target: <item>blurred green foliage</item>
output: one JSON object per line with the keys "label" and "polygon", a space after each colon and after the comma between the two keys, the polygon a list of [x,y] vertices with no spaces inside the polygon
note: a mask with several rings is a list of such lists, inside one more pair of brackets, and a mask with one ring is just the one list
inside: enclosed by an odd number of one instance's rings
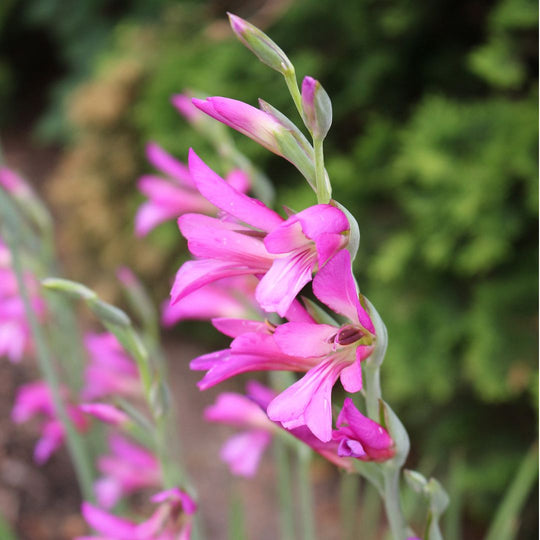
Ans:
{"label": "blurred green foliage", "polygon": [[[464,453],[467,466],[460,470],[459,483],[472,529],[482,531],[536,432],[537,374],[537,189],[537,5],[530,0],[395,2],[301,0],[284,5],[270,18],[261,19],[265,31],[290,55],[300,77],[310,74],[321,81],[334,102],[334,124],[326,144],[327,167],[334,186],[334,196],[357,216],[363,237],[356,265],[362,289],[378,309],[389,328],[390,346],[384,369],[385,396],[403,412],[412,433],[413,452],[427,452],[443,465],[457,451]],[[74,67],[85,53],[94,70],[90,85],[107,87],[116,68],[136,59],[136,83],[114,87],[114,96],[123,95],[122,114],[100,125],[71,116],[75,148],[89,140],[108,149],[110,132],[128,134],[134,143],[121,155],[124,161],[140,162],[144,140],[155,140],[184,160],[190,145],[212,164],[212,150],[170,106],[170,96],[187,88],[255,103],[259,96],[299,121],[280,76],[257,61],[230,33],[223,16],[226,7],[261,24],[255,3],[154,1],[153,22],[142,23],[144,2],[129,3],[108,22],[121,20],[107,36],[107,48],[92,49],[90,33],[103,31],[99,16],[87,15],[83,41],[57,26],[50,10],[63,2],[27,2],[51,25]],[[235,133],[239,147],[277,182],[280,201],[297,210],[313,203],[315,198],[293,167]],[[162,227],[149,238],[163,253],[158,270],[163,294],[179,262],[171,263],[171,251],[177,257],[185,247],[173,225]],[[126,199],[126,184],[115,192],[115,180],[93,154],[85,161],[111,193],[116,212],[122,205],[132,212],[138,195]],[[519,538],[533,537],[537,523],[530,515]],[[95,242],[118,254],[110,234],[106,233]],[[99,11],[95,3],[85,2],[89,9]],[[451,472],[440,469],[440,478]]]}

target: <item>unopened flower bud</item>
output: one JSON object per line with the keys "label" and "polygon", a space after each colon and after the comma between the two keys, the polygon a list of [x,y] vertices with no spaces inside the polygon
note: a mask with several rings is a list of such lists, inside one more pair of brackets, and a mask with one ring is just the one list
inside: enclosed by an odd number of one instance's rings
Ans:
{"label": "unopened flower bud", "polygon": [[257,56],[260,61],[277,71],[283,74],[294,72],[294,67],[288,58],[278,45],[259,29],[238,16],[228,13],[231,26],[234,32],[241,42]]}
{"label": "unopened flower bud", "polygon": [[321,140],[325,138],[330,128],[332,121],[332,107],[330,98],[320,83],[311,77],[308,76],[304,78],[302,85],[302,107],[304,112],[306,125],[314,137]]}

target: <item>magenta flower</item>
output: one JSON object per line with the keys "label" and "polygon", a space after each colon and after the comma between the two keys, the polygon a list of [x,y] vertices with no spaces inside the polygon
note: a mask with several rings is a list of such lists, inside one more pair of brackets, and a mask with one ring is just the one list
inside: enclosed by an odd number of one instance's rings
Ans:
{"label": "magenta flower", "polygon": [[7,167],[0,167],[0,186],[6,190],[7,192],[20,197],[25,197],[31,194],[31,189],[27,183],[19,174]]}
{"label": "magenta flower", "polygon": [[81,394],[83,400],[91,400],[100,399],[112,395],[118,395],[136,397],[140,396],[142,391],[136,366],[132,360],[125,352],[122,346],[112,334],[104,333],[100,334],[87,334],[84,340],[86,348],[89,354],[89,361],[84,374],[84,387]]}
{"label": "magenta flower", "polygon": [[352,456],[364,461],[385,461],[392,458],[395,453],[394,442],[386,430],[377,423],[363,415],[355,406],[351,398],[346,398],[344,404],[343,408],[338,417],[336,424],[338,429],[333,432],[333,439],[339,441],[338,455],[345,457]]}
{"label": "magenta flower", "polygon": [[157,493],[150,499],[159,506],[149,519],[138,524],[132,521],[112,515],[87,502],[83,503],[81,508],[83,516],[90,527],[98,532],[99,536],[91,536],[79,537],[75,540],[189,540],[191,536],[192,522],[192,516],[196,511],[196,504],[187,493],[177,488],[172,489]]}
{"label": "magenta flower", "polygon": [[99,457],[97,464],[98,469],[102,476],[96,482],[94,487],[99,505],[104,508],[108,509],[112,507],[123,497],[145,488],[151,488],[158,487],[161,482],[161,473],[159,463],[155,456],[145,448],[116,433],[109,436],[109,453]]}
{"label": "magenta flower", "polygon": [[219,317],[232,318],[246,318],[261,311],[255,300],[256,277],[244,275],[223,279],[209,284],[192,292],[175,303],[168,300],[162,305],[162,323],[166,326],[171,326],[176,323],[187,319],[208,320]]}
{"label": "magenta flower", "polygon": [[238,221],[211,218],[198,214],[186,214],[179,219],[179,228],[188,241],[188,248],[199,260],[186,262],[178,271],[171,294],[173,303],[202,286],[225,277],[250,274],[263,276],[256,290],[256,300],[264,311],[277,313],[284,316],[298,293],[311,279],[313,272],[322,267],[332,256],[346,245],[349,226],[346,216],[338,209],[330,205],[316,205],[291,216],[286,220],[257,200],[244,195],[225,182],[215,173],[191,150],[189,158],[190,171],[201,194],[225,213]]}
{"label": "magenta flower", "polygon": [[[181,215],[188,212],[199,212],[205,214],[216,214],[216,208],[198,193],[187,167],[173,157],[155,143],[149,143],[146,151],[148,160],[160,171],[165,174],[165,178],[152,175],[146,175],[140,178],[138,184],[139,190],[150,199],[141,205],[135,219],[135,228],[137,236],[144,236],[158,225],[166,221],[177,218]],[[249,186],[249,178],[241,171],[235,170],[226,179],[242,191],[246,191]]]}
{"label": "magenta flower", "polygon": [[350,254],[343,249],[329,261],[314,278],[313,289],[316,297],[334,311],[348,318],[348,322],[338,327],[326,324],[318,324],[295,302],[295,309],[288,314],[289,322],[276,327],[265,323],[253,321],[236,321],[216,319],[212,322],[220,331],[234,338],[230,348],[205,355],[192,361],[191,369],[208,371],[198,386],[205,389],[239,373],[263,370],[282,370],[307,372],[303,377],[272,400],[267,409],[268,416],[288,429],[305,425],[320,441],[327,442],[332,438],[332,419],[331,396],[332,388],[339,377],[347,392],[358,392],[362,387],[361,362],[372,353],[376,330],[367,312],[360,303],[351,271]]}
{"label": "magenta flower", "polygon": [[176,94],[172,96],[171,101],[173,105],[177,110],[186,120],[192,124],[196,124],[199,119],[206,117],[192,102],[193,97],[186,94]]}
{"label": "magenta flower", "polygon": [[[43,419],[40,427],[41,435],[34,449],[34,461],[40,465],[46,462],[50,457],[63,443],[65,439],[65,432],[62,424],[56,416],[51,391],[47,384],[42,381],[26,384],[18,388],[13,409],[11,415],[13,422],[18,423],[26,422],[35,416],[39,416]],[[76,429],[83,431],[89,426],[85,417],[76,406],[67,404],[67,410],[68,414]],[[67,401],[68,391],[62,388],[61,393],[62,399]]]}
{"label": "magenta flower", "polygon": [[[268,388],[254,381],[250,381],[247,385],[247,396],[230,392],[220,394],[214,404],[205,409],[204,416],[206,420],[234,426],[246,430],[228,439],[222,448],[220,454],[221,459],[227,464],[233,474],[248,477],[254,476],[263,453],[271,441],[272,436],[276,434],[282,427],[269,419],[265,412],[268,405],[277,394]],[[351,470],[351,465],[349,461],[338,455],[338,443],[332,440],[326,443],[322,442],[303,426],[290,431],[290,433],[327,459],[336,465],[347,470]]]}

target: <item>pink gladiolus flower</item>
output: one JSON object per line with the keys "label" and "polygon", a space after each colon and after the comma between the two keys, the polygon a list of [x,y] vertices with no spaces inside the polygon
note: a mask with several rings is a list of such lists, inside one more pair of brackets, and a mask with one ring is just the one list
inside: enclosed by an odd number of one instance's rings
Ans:
{"label": "pink gladiolus flower", "polygon": [[161,477],[159,462],[151,452],[139,445],[118,434],[112,434],[109,439],[109,445],[110,453],[99,457],[97,467],[102,475],[96,482],[94,487],[99,505],[107,509],[113,507],[120,498],[145,488],[152,488],[160,485]]}
{"label": "pink gladiolus flower", "polygon": [[343,408],[338,417],[336,424],[338,429],[333,432],[333,439],[339,441],[338,455],[346,457],[352,456],[364,461],[385,461],[392,458],[395,453],[394,442],[386,430],[381,426],[358,411],[351,398],[346,398],[344,404]]}
{"label": "pink gladiolus flower", "polygon": [[[150,162],[159,170],[166,175],[166,178],[150,175],[146,175],[140,178],[138,185],[140,191],[150,199],[141,205],[135,219],[135,228],[137,236],[144,236],[158,225],[166,221],[177,218],[181,215],[188,212],[199,212],[205,214],[216,214],[216,208],[202,196],[197,191],[187,167],[178,161],[155,143],[149,143],[147,147],[147,156]],[[226,179],[242,191],[246,191],[249,186],[249,180],[243,171],[235,170]]]}
{"label": "pink gladiolus flower", "polygon": [[94,400],[113,395],[120,395],[130,397],[137,397],[141,395],[141,387],[137,369],[134,363],[114,336],[108,333],[101,334],[87,334],[84,340],[86,348],[89,354],[89,362],[85,370],[84,378],[85,382],[81,395],[83,400]]}
{"label": "pink gladiolus flower", "polygon": [[260,309],[257,304],[254,297],[257,280],[254,276],[244,275],[217,281],[194,291],[173,304],[169,300],[165,301],[162,307],[162,323],[166,326],[171,326],[176,323],[187,319],[208,320],[219,317],[232,318],[246,318],[258,313]]}
{"label": "pink gladiolus flower", "polygon": [[325,265],[314,278],[313,289],[317,297],[336,312],[348,318],[349,322],[340,327],[324,324],[316,324],[297,302],[288,314],[289,322],[276,327],[262,322],[214,319],[213,323],[220,331],[234,338],[229,349],[219,351],[199,357],[191,362],[191,369],[208,371],[199,384],[200,389],[205,389],[239,373],[263,370],[307,371],[303,377],[271,401],[266,412],[271,420],[281,423],[287,430],[305,425],[324,443],[332,438],[332,422],[331,391],[338,377],[347,392],[358,392],[362,387],[361,362],[371,354],[375,337],[375,329],[369,316],[360,303],[352,275],[349,252],[342,250]]}
{"label": "pink gladiolus flower", "polygon": [[[18,389],[12,413],[12,420],[16,423],[22,423],[37,415],[44,417],[41,427],[41,437],[34,448],[34,460],[39,464],[45,463],[56,450],[63,444],[65,437],[63,425],[57,418],[50,389],[45,382],[40,381],[23,385]],[[83,431],[88,427],[88,421],[75,405],[67,405],[67,412],[76,429]],[[67,400],[67,391],[63,388],[61,393],[62,399]]]}
{"label": "pink gladiolus flower", "polygon": [[132,521],[112,515],[87,502],[82,503],[82,514],[89,526],[98,532],[100,536],[91,536],[79,537],[75,540],[189,540],[191,536],[192,522],[191,516],[196,512],[196,504],[187,493],[177,488],[158,493],[152,497],[151,501],[160,505],[148,520],[138,524]]}
{"label": "pink gladiolus flower", "polygon": [[291,216],[285,220],[258,200],[250,198],[227,184],[215,173],[191,150],[189,158],[190,171],[200,192],[212,203],[240,223],[194,214],[187,214],[178,219],[181,233],[187,238],[190,251],[198,260],[186,262],[178,271],[171,294],[173,303],[202,286],[222,278],[247,274],[264,275],[256,288],[256,300],[264,311],[277,313],[284,316],[299,291],[311,280],[313,272],[324,265],[332,256],[346,245],[349,226],[346,216],[338,209],[328,204],[316,205]]}
{"label": "pink gladiolus flower", "polygon": [[[224,462],[228,464],[232,474],[248,477],[254,476],[263,453],[271,441],[271,437],[283,428],[269,419],[265,412],[267,406],[277,394],[268,388],[254,381],[250,381],[247,385],[247,396],[230,392],[220,394],[214,404],[205,409],[204,416],[207,421],[217,422],[248,430],[229,438],[221,450],[220,456]],[[290,433],[337,466],[347,470],[351,470],[351,465],[349,461],[339,456],[337,442],[333,441],[324,443],[317,439],[306,427],[291,429]]]}

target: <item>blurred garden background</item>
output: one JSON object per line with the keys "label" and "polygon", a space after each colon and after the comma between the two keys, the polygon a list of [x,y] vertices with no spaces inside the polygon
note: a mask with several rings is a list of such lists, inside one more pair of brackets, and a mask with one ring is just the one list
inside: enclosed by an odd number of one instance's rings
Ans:
{"label": "blurred garden background", "polygon": [[[144,159],[144,144],[154,140],[185,162],[190,145],[212,164],[211,146],[171,107],[170,96],[185,90],[240,99],[254,105],[259,96],[292,117],[296,114],[282,80],[235,40],[224,12],[235,12],[266,31],[293,60],[299,79],[308,74],[320,80],[333,101],[334,123],[326,142],[326,163],[336,199],[346,205],[358,219],[362,235],[357,270],[362,288],[387,323],[390,342],[382,374],[386,399],[402,417],[413,441],[409,466],[438,477],[451,494],[447,533],[455,538],[481,538],[522,461],[537,439],[538,263],[538,5],[531,0],[432,0],[428,2],[356,0],[203,1],[159,0],[3,0],[0,4],[0,135],[5,163],[23,173],[52,206],[66,276],[97,289],[107,300],[118,301],[114,275],[120,264],[129,266],[142,277],[157,303],[166,299],[174,273],[187,255],[186,246],[174,223],[162,225],[144,239],[133,236],[133,217],[143,198],[136,189],[137,177],[150,170]],[[276,182],[278,202],[300,209],[314,203],[313,195],[294,167],[234,132],[238,147]],[[204,336],[204,347],[219,345],[221,337],[205,323],[180,323],[166,334],[173,350]],[[0,506],[24,538],[60,538],[28,532],[23,522],[25,502],[13,501],[4,467],[0,467]],[[2,460],[14,457],[7,435],[10,382],[25,375],[3,365]],[[537,496],[533,488],[521,515],[517,539],[538,537]],[[203,405],[213,396],[201,395]]]}

